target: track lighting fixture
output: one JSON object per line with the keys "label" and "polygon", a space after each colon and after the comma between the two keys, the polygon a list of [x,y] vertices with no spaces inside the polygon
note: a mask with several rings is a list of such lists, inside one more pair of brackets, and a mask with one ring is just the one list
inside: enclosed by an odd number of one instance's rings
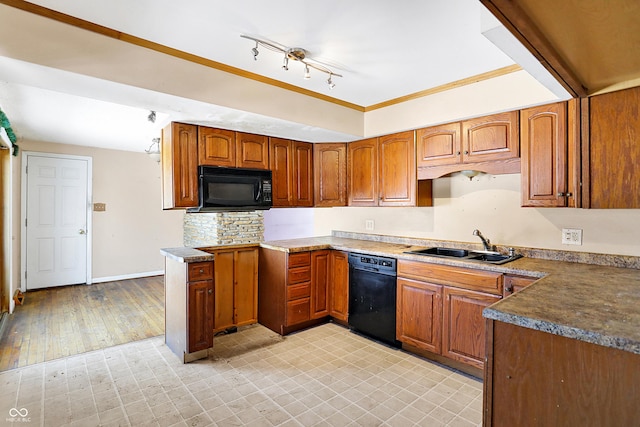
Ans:
{"label": "track lighting fixture", "polygon": [[289,71],[289,60],[300,62],[305,65],[303,78],[306,80],[311,79],[310,68],[320,71],[329,75],[327,82],[330,90],[336,86],[332,79],[334,77],[341,77],[343,76],[334,72],[324,64],[309,57],[309,52],[302,48],[296,47],[290,48],[277,43],[268,41],[242,34],[240,37],[255,41],[255,46],[251,50],[255,61],[259,53],[258,48],[263,47],[273,51],[279,52],[284,54],[282,69],[285,71]]}

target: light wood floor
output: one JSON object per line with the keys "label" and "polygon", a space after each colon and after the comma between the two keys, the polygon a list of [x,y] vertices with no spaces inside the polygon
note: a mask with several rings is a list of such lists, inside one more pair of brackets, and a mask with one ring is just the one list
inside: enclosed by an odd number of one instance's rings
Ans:
{"label": "light wood floor", "polygon": [[5,332],[0,341],[0,371],[2,371],[90,351],[164,334],[164,276],[133,279],[88,285],[77,285],[26,292],[24,304],[17,307],[9,319]]}

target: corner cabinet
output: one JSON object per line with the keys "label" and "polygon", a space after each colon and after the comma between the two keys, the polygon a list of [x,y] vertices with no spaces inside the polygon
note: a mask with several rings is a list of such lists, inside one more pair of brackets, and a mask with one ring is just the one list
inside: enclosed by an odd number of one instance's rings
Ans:
{"label": "corner cabinet", "polygon": [[523,207],[578,207],[580,198],[579,187],[579,126],[580,120],[577,100],[540,106],[522,110],[521,115],[522,184],[521,191]]}
{"label": "corner cabinet", "polygon": [[162,130],[161,147],[163,209],[182,209],[198,206],[198,179],[197,175],[198,157],[198,126],[173,122]]}
{"label": "corner cabinet", "polygon": [[175,261],[169,258],[165,258],[165,344],[184,362],[190,362],[207,356],[207,349],[213,346],[214,276],[214,261],[207,261],[186,263]]}
{"label": "corner cabinet", "polygon": [[353,142],[348,144],[348,174],[347,172],[349,206],[432,206],[431,181],[418,182],[416,175],[415,150],[415,137],[413,131],[409,131],[390,135]]}
{"label": "corner cabinet", "polygon": [[284,335],[328,320],[330,305],[330,275],[331,251],[325,250],[307,251],[292,253],[266,248],[260,248],[258,307],[259,323],[279,334]]}

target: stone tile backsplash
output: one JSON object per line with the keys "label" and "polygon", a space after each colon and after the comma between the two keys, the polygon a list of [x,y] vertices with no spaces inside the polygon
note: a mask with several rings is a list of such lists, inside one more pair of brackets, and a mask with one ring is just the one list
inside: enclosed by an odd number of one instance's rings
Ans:
{"label": "stone tile backsplash", "polygon": [[246,212],[215,212],[185,213],[183,224],[183,241],[185,247],[203,247],[219,245],[242,244],[249,244],[258,243],[263,240],[264,230],[264,211],[248,211]]}

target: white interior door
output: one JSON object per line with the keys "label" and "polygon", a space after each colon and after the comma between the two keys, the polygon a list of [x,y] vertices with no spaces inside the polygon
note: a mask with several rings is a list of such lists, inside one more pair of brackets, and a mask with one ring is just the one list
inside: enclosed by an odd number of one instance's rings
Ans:
{"label": "white interior door", "polygon": [[87,225],[89,200],[88,195],[88,179],[89,163],[88,159],[28,154],[27,158],[26,179],[26,268],[25,281],[27,290],[74,284],[87,283]]}

